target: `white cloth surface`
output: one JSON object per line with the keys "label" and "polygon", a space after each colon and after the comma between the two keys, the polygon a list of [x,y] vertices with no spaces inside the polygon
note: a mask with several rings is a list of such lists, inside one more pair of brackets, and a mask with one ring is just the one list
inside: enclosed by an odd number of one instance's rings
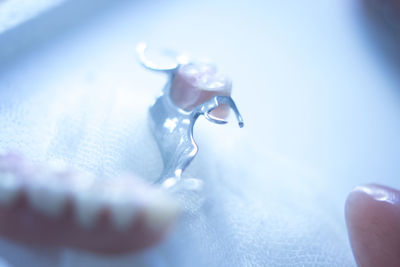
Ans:
{"label": "white cloth surface", "polygon": [[206,200],[201,210],[184,214],[171,235],[159,246],[136,254],[110,258],[71,250],[55,251],[26,247],[4,240],[0,244],[0,255],[16,266],[315,266],[354,266],[345,228],[343,210],[346,195],[356,184],[375,181],[399,187],[397,178],[400,141],[396,138],[400,125],[400,106],[394,90],[396,82],[385,72],[384,63],[376,63],[373,51],[366,43],[356,8],[347,1],[274,1],[218,2],[212,1],[188,2],[178,1],[150,1],[143,3],[123,1],[80,24],[73,26],[41,43],[36,43],[0,66],[0,148],[20,151],[33,160],[42,162],[60,160],[102,176],[111,177],[121,172],[134,172],[150,182],[161,172],[162,164],[154,141],[147,128],[147,109],[164,84],[164,77],[144,71],[136,62],[134,51],[136,43],[143,40],[159,46],[188,51],[197,56],[209,56],[233,77],[234,97],[245,119],[245,128],[239,129],[234,123],[220,127],[200,119],[194,131],[201,151],[185,175],[204,179]]}

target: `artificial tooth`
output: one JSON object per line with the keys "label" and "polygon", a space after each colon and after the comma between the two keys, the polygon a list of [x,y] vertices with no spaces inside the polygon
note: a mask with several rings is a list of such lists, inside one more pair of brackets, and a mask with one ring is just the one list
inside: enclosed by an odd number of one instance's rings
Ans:
{"label": "artificial tooth", "polygon": [[125,179],[118,179],[111,182],[107,187],[105,194],[105,203],[110,209],[112,222],[114,226],[118,230],[123,230],[130,226],[134,220],[137,209],[137,205],[136,205],[132,198],[132,194],[131,189],[134,184],[129,181]]}
{"label": "artificial tooth", "polygon": [[76,221],[83,227],[88,228],[93,226],[96,222],[101,211],[104,206],[103,193],[104,195],[104,183],[98,179],[96,182],[94,177],[90,175],[80,175],[74,178],[73,195],[73,199],[75,203]]}
{"label": "artificial tooth", "polygon": [[37,210],[45,214],[46,215],[56,217],[60,215],[64,210],[68,195],[68,173],[43,172],[36,174],[29,180],[29,184],[27,187],[27,191],[30,203]]}
{"label": "artificial tooth", "polygon": [[189,63],[181,66],[178,70],[172,82],[170,94],[172,99],[176,105],[186,110],[191,110],[196,106],[216,95],[230,95],[232,90],[232,84],[230,79],[226,76],[218,72],[215,65],[207,63]]}
{"label": "artificial tooth", "polygon": [[161,230],[170,224],[178,215],[179,211],[179,207],[177,203],[171,199],[164,193],[160,191],[154,191],[150,197],[149,202],[146,206],[144,211],[146,224],[148,228],[156,232]]}

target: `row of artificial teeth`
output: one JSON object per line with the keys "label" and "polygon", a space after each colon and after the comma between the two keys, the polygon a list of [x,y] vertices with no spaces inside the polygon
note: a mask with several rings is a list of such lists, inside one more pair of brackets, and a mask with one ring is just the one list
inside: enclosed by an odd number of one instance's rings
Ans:
{"label": "row of artificial teeth", "polygon": [[139,211],[145,214],[148,226],[153,228],[162,227],[169,220],[176,215],[176,206],[166,197],[157,190],[148,187],[132,177],[116,178],[109,180],[97,178],[87,173],[81,173],[65,168],[53,167],[43,168],[30,166],[24,160],[5,156],[0,158],[0,204],[11,205],[22,191],[26,192],[30,205],[38,211],[48,216],[57,217],[63,214],[68,200],[72,200],[76,221],[83,227],[92,227],[96,222],[104,208],[110,211],[112,223],[116,229],[125,229],[131,225]]}

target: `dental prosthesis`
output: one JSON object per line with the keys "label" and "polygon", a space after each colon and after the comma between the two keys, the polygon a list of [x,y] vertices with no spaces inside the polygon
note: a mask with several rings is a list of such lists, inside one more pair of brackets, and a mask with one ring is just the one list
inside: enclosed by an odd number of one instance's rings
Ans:
{"label": "dental prosthesis", "polygon": [[157,98],[154,104],[150,107],[151,127],[161,153],[164,164],[164,169],[158,181],[165,188],[177,187],[181,190],[194,189],[193,185],[197,185],[197,189],[201,189],[202,182],[196,178],[181,179],[183,172],[197,154],[198,148],[193,137],[193,128],[197,119],[202,115],[209,121],[218,124],[224,124],[228,122],[224,119],[228,116],[229,108],[233,110],[240,128],[244,126],[243,119],[231,97],[232,85],[230,79],[219,73],[214,65],[205,63],[188,62],[183,56],[177,56],[175,63],[165,66],[159,66],[145,57],[146,44],[140,43],[136,48],[142,65],[149,70],[166,73],[169,78],[161,96]]}
{"label": "dental prosthesis", "polygon": [[110,179],[99,179],[90,174],[63,166],[41,166],[32,164],[17,154],[9,153],[0,156],[0,235],[12,239],[26,243],[57,246],[68,246],[103,253],[121,253],[140,249],[155,243],[160,240],[177,217],[179,209],[176,203],[158,188],[147,185],[140,179],[134,176],[123,176]]}
{"label": "dental prosthesis", "polygon": [[132,175],[103,179],[88,173],[58,164],[39,165],[31,163],[18,154],[7,153],[0,156],[0,235],[23,243],[59,246],[65,246],[103,253],[122,253],[145,248],[161,240],[172,226],[178,215],[180,209],[174,193],[198,191],[202,188],[202,180],[195,178],[182,177],[183,172],[197,154],[198,149],[193,137],[193,127],[199,116],[203,116],[211,122],[224,125],[230,107],[234,112],[240,127],[243,127],[243,120],[231,96],[231,81],[226,77],[218,73],[214,65],[202,63],[182,63],[178,57],[173,65],[161,67],[147,59],[145,55],[146,44],[139,44],[137,50],[141,63],[145,68],[167,74],[169,78],[162,95],[158,97],[149,109],[151,130],[158,145],[164,164],[163,170],[155,185],[151,185]]}

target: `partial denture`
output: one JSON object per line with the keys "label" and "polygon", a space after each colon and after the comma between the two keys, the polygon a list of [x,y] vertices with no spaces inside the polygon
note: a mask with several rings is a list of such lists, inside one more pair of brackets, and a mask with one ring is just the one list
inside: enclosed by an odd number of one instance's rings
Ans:
{"label": "partial denture", "polygon": [[109,179],[103,179],[64,167],[38,166],[31,164],[16,154],[9,153],[0,157],[0,234],[14,240],[41,244],[69,246],[105,253],[119,253],[144,248],[160,240],[175,220],[178,214],[178,205],[157,188],[152,188],[133,176],[128,176]]}

